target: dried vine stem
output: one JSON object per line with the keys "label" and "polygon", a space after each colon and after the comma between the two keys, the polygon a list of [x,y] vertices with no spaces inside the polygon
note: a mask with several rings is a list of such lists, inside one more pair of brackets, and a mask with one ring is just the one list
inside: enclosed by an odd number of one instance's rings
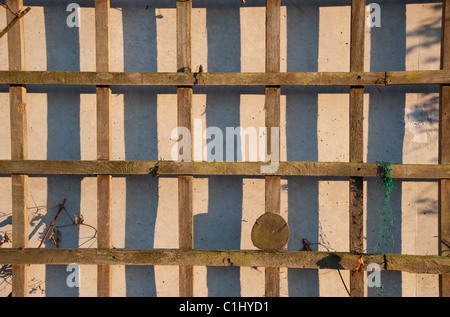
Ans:
{"label": "dried vine stem", "polygon": [[31,10],[31,8],[29,7],[21,11],[20,10],[16,13],[14,13],[8,5],[4,5],[0,3],[0,5],[1,5],[7,9],[14,15],[15,15],[14,19],[6,26],[0,34],[0,38],[4,36],[12,27],[15,23],[17,23],[20,18],[21,18]]}
{"label": "dried vine stem", "polygon": [[47,230],[38,248],[38,249],[41,248],[41,247],[43,243],[46,239],[48,234],[53,226],[57,218],[64,207],[65,201],[66,203],[66,197],[63,201],[63,202],[59,207],[58,211],[53,220],[51,224]]}
{"label": "dried vine stem", "polygon": [[0,3],[0,7],[1,6],[10,11],[13,15],[17,16],[18,14],[13,11],[12,10],[9,6],[8,4],[4,4]]}
{"label": "dried vine stem", "polygon": [[5,233],[2,240],[0,242],[0,249],[4,243],[12,242],[11,238],[6,231]]}
{"label": "dried vine stem", "polygon": [[[299,251],[312,251],[310,247],[311,243],[312,244],[320,245],[327,249],[328,252],[330,252],[330,250],[327,246],[320,242],[314,243],[308,242],[310,241],[306,239],[302,239],[303,248]],[[351,293],[349,291],[347,286],[339,269],[337,269],[337,271],[341,280],[342,283],[349,297],[351,297]],[[359,259],[358,262],[360,262]],[[360,258],[362,258],[361,256]]]}

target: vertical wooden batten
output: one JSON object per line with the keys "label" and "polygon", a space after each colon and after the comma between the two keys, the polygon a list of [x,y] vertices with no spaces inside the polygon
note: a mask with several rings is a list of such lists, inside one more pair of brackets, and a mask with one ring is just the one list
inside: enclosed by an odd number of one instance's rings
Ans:
{"label": "vertical wooden batten", "polygon": [[[97,175],[97,220],[98,232],[97,247],[107,249],[112,247],[112,175]],[[97,86],[96,90],[97,94],[97,160],[111,160],[111,156],[112,148],[111,144],[112,137],[111,90],[110,86]],[[100,72],[110,72],[110,0],[95,0],[95,17],[96,39],[96,69]],[[97,297],[112,297],[112,267],[109,265],[97,265]]]}
{"label": "vertical wooden batten", "polygon": [[[10,85],[9,89],[10,107],[11,137],[11,159],[22,160],[28,160],[27,125],[26,87],[21,85]],[[27,212],[28,202],[28,176],[24,175],[12,174],[12,248],[24,248],[28,247],[28,216]],[[20,19],[7,33],[8,42],[9,70],[14,70],[16,71],[25,70],[25,61],[24,24],[24,20]],[[12,297],[26,297],[28,294],[28,265],[12,265]],[[7,0],[6,3],[15,13],[23,10],[23,0]],[[8,25],[15,17],[9,10],[6,11]]]}
{"label": "vertical wooden batten", "polygon": [[[349,152],[350,162],[364,162],[364,87],[354,86],[350,86],[350,104],[349,113],[350,129],[349,133],[350,140]],[[364,246],[363,241],[364,219],[363,215],[364,205],[364,179],[361,177],[349,177],[349,208],[350,252],[363,253]],[[364,72],[365,10],[366,0],[352,0],[351,7],[350,72]],[[350,297],[364,297],[364,272],[353,272],[350,276]]]}
{"label": "vertical wooden batten", "polygon": [[[266,72],[280,72],[280,14],[281,0],[267,0],[266,5]],[[265,125],[267,129],[267,152],[272,154],[271,141],[271,128],[274,127],[280,128],[280,86],[267,86],[265,92]],[[265,181],[265,211],[279,214],[280,210],[281,180],[280,176],[266,176]],[[280,271],[279,267],[265,267],[265,297],[280,297]]]}
{"label": "vertical wooden batten", "polygon": [[[438,227],[439,255],[447,255],[450,251],[449,243],[450,239],[450,181],[442,179],[439,182],[438,206],[439,222]],[[446,164],[450,163],[450,85],[440,85],[439,128],[439,164]],[[450,0],[443,0],[443,6],[441,52],[441,70],[450,70]],[[450,274],[439,275],[439,295],[442,297],[450,297]]]}
{"label": "vertical wooden batten", "polygon": [[[180,175],[178,178],[178,205],[179,237],[179,248],[182,250],[188,250],[193,249],[193,175]],[[176,18],[177,56],[177,68],[179,72],[191,72],[192,65],[191,58],[192,42],[191,38],[192,12],[192,0],[185,1],[176,1]],[[192,87],[177,87],[177,123],[178,127],[186,127],[192,134],[192,99],[193,91]],[[193,297],[193,266],[179,266],[179,297]],[[191,139],[191,161],[193,157],[192,137]]]}

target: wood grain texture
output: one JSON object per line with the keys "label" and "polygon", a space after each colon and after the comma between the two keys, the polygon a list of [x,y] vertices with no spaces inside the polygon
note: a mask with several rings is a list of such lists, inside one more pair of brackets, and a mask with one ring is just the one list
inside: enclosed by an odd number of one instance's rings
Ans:
{"label": "wood grain texture", "polygon": [[265,297],[280,297],[280,267],[266,267],[265,270]]}
{"label": "wood grain texture", "polygon": [[[381,72],[364,72],[359,73],[345,72],[293,72],[271,73],[213,73],[203,72],[200,80],[195,72],[177,72],[173,73],[163,72],[82,72],[60,71],[0,71],[0,84],[10,84],[23,85],[27,84],[48,85],[79,85],[118,86],[122,85],[131,86],[250,86],[345,86],[353,85],[376,86],[385,86],[387,73]],[[434,71],[415,71],[413,72],[390,72],[388,82],[393,85],[450,83],[450,72]]]}
{"label": "wood grain texture", "polygon": [[[449,245],[450,237],[450,180],[439,180],[438,212],[439,222],[438,228],[439,254],[443,256],[447,256],[450,249]],[[450,86],[446,85],[440,85],[440,92],[439,125],[439,164],[450,164]],[[441,70],[450,70],[450,0],[443,0],[443,7],[441,41]],[[439,294],[443,297],[450,297],[450,275],[439,275]]]}
{"label": "wood grain texture", "polygon": [[252,228],[251,235],[251,239],[254,246],[261,250],[266,251],[280,251],[284,249],[287,245],[289,238],[290,232],[289,227],[287,223],[282,216],[276,213],[270,212],[266,212],[257,219],[254,224]]}
{"label": "wood grain texture", "polygon": [[12,233],[12,243],[13,247],[19,248],[24,248],[28,247],[28,179],[27,175],[15,174],[11,175],[12,187],[12,224],[13,228]]}
{"label": "wood grain texture", "polygon": [[[51,174],[59,175],[63,174],[86,175],[148,175],[158,162],[160,176],[171,175],[234,175],[257,176],[306,176],[343,177],[378,177],[379,164],[373,163],[333,162],[280,162],[278,170],[273,173],[261,174],[261,166],[268,163],[260,162],[185,162],[163,161],[89,161],[69,160],[65,161],[55,160],[0,160],[0,174]],[[431,180],[442,179],[450,179],[450,164],[392,164],[393,178],[398,179],[427,179]]]}
{"label": "wood grain texture", "polygon": [[[364,209],[364,179],[360,177],[349,177],[349,246],[351,252],[362,253],[364,248],[364,219],[363,215]],[[349,151],[350,162],[363,162],[364,158],[364,87],[358,86],[350,86],[350,98],[349,120],[350,132],[349,136],[350,142],[349,147]],[[366,0],[351,0],[351,7],[350,70],[352,72],[364,72],[364,55],[366,11]],[[350,297],[364,297],[364,272],[356,272],[350,275]]]}
{"label": "wood grain texture", "polygon": [[18,160],[26,160],[28,157],[28,148],[27,125],[27,111],[26,88],[22,86],[10,86],[9,90],[10,108],[10,120],[11,142],[11,158]]}
{"label": "wood grain texture", "polygon": [[110,72],[110,0],[95,0],[95,17],[96,39],[96,70],[99,72]]}
{"label": "wood grain texture", "polygon": [[[277,267],[315,269],[331,269],[352,270],[358,263],[360,255],[348,252],[329,252],[295,251],[268,252],[257,250],[190,250],[168,249],[144,249],[140,250],[130,249],[52,249],[48,248],[40,249],[29,248],[25,249],[9,248],[0,248],[0,264],[8,263],[13,264],[66,264],[73,263],[93,265],[105,264],[112,265],[142,265],[203,266],[266,267]],[[395,254],[362,254],[364,263],[381,263],[380,270],[399,271],[426,274],[450,274],[450,257]]]}
{"label": "wood grain texture", "polygon": [[[193,176],[189,175],[178,176],[178,214],[179,248],[183,250],[188,250],[193,249]],[[191,38],[192,18],[192,0],[185,1],[176,1],[176,25],[177,47],[177,68],[178,72],[191,72],[192,66],[192,42]],[[193,92],[192,87],[177,87],[177,126],[187,128],[192,134],[192,110],[193,112],[192,96]],[[179,295],[182,297],[194,297],[194,287],[193,266],[179,266]],[[190,161],[193,159],[193,139],[191,136],[190,153],[184,153],[184,159]]]}
{"label": "wood grain texture", "polygon": [[178,176],[178,193],[179,215],[179,248],[184,250],[193,248],[193,176]]}
{"label": "wood grain texture", "polygon": [[[9,71],[21,71],[25,70],[25,39],[23,34],[24,30],[24,18],[21,18],[15,25],[11,27],[7,34],[8,42],[8,53]],[[23,0],[6,0],[6,4],[10,7],[13,12],[23,11]],[[15,17],[9,10],[6,10],[7,21],[8,25]]]}
{"label": "wood grain texture", "polygon": [[395,71],[385,72],[290,72],[268,73],[213,73],[203,72],[200,80],[195,72],[191,73],[177,72],[93,72],[53,71],[22,71],[13,70],[9,71],[0,71],[0,84],[23,85],[86,85],[109,86],[193,86],[383,86],[406,85],[430,85],[443,84],[450,85],[450,70]]}
{"label": "wood grain texture", "polygon": [[192,0],[188,0],[186,1],[176,1],[176,14],[177,56],[177,67],[178,71],[190,71],[192,66],[191,64],[192,46],[191,34],[192,22],[191,24],[192,16]]}
{"label": "wood grain texture", "polygon": [[[10,106],[11,155],[11,159],[24,160],[28,159],[26,92],[25,86],[10,86],[9,90]],[[28,245],[28,175],[11,175],[12,187],[12,243],[14,248],[26,248]],[[8,56],[9,70],[14,71],[21,71],[25,70],[24,18],[21,19],[11,27],[7,34],[8,42]],[[14,265],[12,268],[12,297],[26,297],[28,294],[28,267],[24,265]],[[7,0],[6,3],[14,13],[23,10],[23,0]],[[8,25],[16,17],[8,10],[6,12]]]}
{"label": "wood grain texture", "polygon": [[[266,0],[266,45],[265,49],[266,65],[266,73],[278,73],[280,70],[280,12],[281,0]],[[280,145],[278,141],[278,149],[272,149],[272,127],[280,129],[280,85],[265,87],[265,125],[267,129],[267,153],[280,152]],[[265,212],[269,211],[276,214],[280,213],[281,180],[279,176],[266,176],[265,183]],[[280,271],[278,267],[265,268],[265,297],[279,297],[280,293],[280,279],[279,275]],[[279,162],[279,154],[277,159]]]}
{"label": "wood grain texture", "polygon": [[97,231],[98,229],[97,246],[99,248],[112,248],[112,194],[111,196],[112,188],[112,175],[98,175],[97,178]]}
{"label": "wood grain texture", "polygon": [[[97,245],[98,248],[112,248],[112,179],[111,175],[97,175],[97,228],[98,232]],[[112,122],[111,99],[111,88],[106,86],[96,87],[97,109],[97,160],[110,160],[112,153]],[[100,72],[109,72],[110,68],[110,0],[95,0],[96,61],[96,70]],[[112,268],[108,265],[99,265],[97,268],[97,297],[112,297]]]}
{"label": "wood grain texture", "polygon": [[280,12],[281,0],[267,0],[266,5],[266,68],[266,72],[280,72]]}
{"label": "wood grain texture", "polygon": [[350,99],[349,97],[350,107],[349,111],[350,117],[350,129],[349,133],[350,143],[349,150],[350,162],[364,162],[364,87],[351,87],[350,90]]}
{"label": "wood grain texture", "polygon": [[[98,175],[97,180],[97,248],[112,248],[112,179],[111,175]],[[97,297],[112,297],[112,267],[109,265],[98,265],[97,270]]]}
{"label": "wood grain texture", "polygon": [[280,213],[281,195],[281,180],[280,176],[266,176],[265,181],[265,212],[271,212],[279,214]]}
{"label": "wood grain texture", "polygon": [[365,35],[366,13],[366,0],[351,0],[351,19],[350,42],[350,72],[363,72],[364,70]]}
{"label": "wood grain texture", "polygon": [[112,122],[111,99],[111,87],[96,87],[97,97],[97,160],[110,160],[112,155]]}

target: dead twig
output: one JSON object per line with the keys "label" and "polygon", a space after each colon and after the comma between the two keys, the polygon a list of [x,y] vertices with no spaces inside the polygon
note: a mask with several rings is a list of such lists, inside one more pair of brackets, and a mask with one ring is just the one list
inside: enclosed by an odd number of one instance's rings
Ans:
{"label": "dead twig", "polygon": [[[315,243],[311,243],[306,239],[302,239],[302,241],[303,247],[301,251],[312,251],[310,247],[311,244],[315,244],[320,245],[327,249],[328,252],[330,252],[329,248],[323,244],[319,242]],[[349,297],[351,297],[351,295],[347,287],[345,282],[339,269],[337,269],[337,271],[341,280],[342,283]]]}
{"label": "dead twig", "polygon": [[52,228],[52,232],[49,238],[50,241],[55,244],[58,249],[59,247],[59,242],[61,241],[60,237],[61,235],[61,231],[60,233],[59,229]]}
{"label": "dead twig", "polygon": [[302,239],[303,248],[302,251],[312,251],[310,247],[310,242],[306,239]]}
{"label": "dead twig", "polygon": [[154,178],[157,178],[159,175],[159,166],[158,164],[160,163],[156,163],[154,167],[150,169],[150,172]]}
{"label": "dead twig", "polygon": [[9,237],[8,233],[5,233],[2,241],[0,241],[0,249],[4,243],[12,242],[12,240],[10,236]]}
{"label": "dead twig", "polygon": [[63,202],[59,207],[58,211],[53,220],[51,224],[47,230],[38,248],[38,249],[41,248],[41,247],[43,243],[46,239],[57,218],[62,210],[64,209],[64,205],[66,201],[66,197],[63,201]]}
{"label": "dead twig", "polygon": [[66,225],[58,226],[54,226],[55,232],[55,236],[50,236],[49,240],[54,243],[58,248],[60,240],[61,236],[61,232],[59,230],[60,228],[64,228],[74,226],[76,227],[85,226],[92,228],[95,232],[94,234],[89,240],[96,238],[98,230],[93,226],[84,222],[84,217],[80,213],[79,217],[76,213],[72,214],[75,216],[74,217],[73,219],[67,211],[65,207],[63,207],[63,209],[66,213],[67,215],[70,219],[72,223]]}
{"label": "dead twig", "polygon": [[31,8],[29,7],[21,11],[19,11],[16,13],[12,12],[8,5],[8,8],[15,16],[13,20],[6,26],[0,34],[0,38],[4,36],[12,27],[16,23],[17,23],[20,18],[21,18],[31,10]]}
{"label": "dead twig", "polygon": [[13,12],[11,8],[10,9],[9,5],[0,3],[0,7],[1,6],[10,11],[13,15],[17,16],[17,13]]}

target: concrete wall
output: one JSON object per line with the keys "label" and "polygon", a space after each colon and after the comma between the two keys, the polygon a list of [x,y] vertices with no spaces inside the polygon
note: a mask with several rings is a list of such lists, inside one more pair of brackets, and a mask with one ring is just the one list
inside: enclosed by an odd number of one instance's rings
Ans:
{"label": "concrete wall", "polygon": [[[367,162],[388,161],[395,163],[437,163],[438,113],[438,86],[424,87],[372,87],[366,89],[365,144]],[[193,65],[210,72],[264,72],[265,0],[248,0],[243,5],[240,0],[196,1],[193,10]],[[96,87],[29,86],[27,92],[29,159],[96,159]],[[348,161],[348,88],[330,87],[282,87],[281,159],[293,161]],[[349,71],[350,1],[282,0],[281,35],[281,71]],[[381,7],[381,28],[366,28],[366,71],[420,70],[439,69],[441,2],[377,0]],[[264,179],[230,176],[194,178],[194,245],[196,249],[254,249],[249,235],[254,222],[264,211]],[[111,71],[176,71],[176,14],[173,1],[111,0]],[[131,176],[113,178],[113,245],[117,248],[177,248],[177,179],[172,177]],[[302,237],[325,246],[312,245],[313,250],[348,251],[348,181],[344,178],[286,177],[282,179],[281,213],[289,223],[291,234],[287,250],[300,250]],[[176,88],[113,87],[113,160],[146,160],[171,159],[171,130],[176,127]],[[78,1],[81,7],[81,28],[66,27],[67,6],[71,1],[25,1],[32,9],[25,17],[26,70],[95,71],[95,30],[93,1]],[[391,201],[395,217],[393,253],[437,255],[437,182],[409,181],[397,182]],[[194,119],[202,119],[203,127],[264,127],[264,87],[199,87],[194,89]],[[91,176],[34,176],[29,179],[30,207],[57,205],[67,198],[66,208],[70,215],[82,213],[86,223],[96,226],[96,178]],[[217,268],[195,267],[195,295],[200,296],[264,296],[264,268]],[[178,296],[178,267],[114,266],[113,296]],[[96,296],[96,266],[81,266],[82,285],[79,289],[66,287],[66,266],[30,266],[30,296]],[[281,268],[281,296],[347,296],[337,271],[288,269]],[[383,296],[434,296],[438,295],[437,276],[390,272],[382,274]],[[367,179],[365,252],[375,252],[384,192],[374,179]],[[9,99],[7,86],[0,86],[0,159],[10,159]],[[61,247],[96,248],[91,227],[61,227]],[[11,183],[9,177],[0,176],[0,236],[11,229]],[[30,247],[37,247],[56,212],[55,207],[39,210],[30,227]],[[7,70],[7,39],[0,39],[0,70]],[[0,297],[10,293],[10,278],[3,272],[0,276]],[[68,215],[63,213],[57,221],[59,226],[71,223]],[[380,296],[379,291],[370,288],[368,296]],[[348,286],[350,272],[341,272]],[[0,8],[0,21],[6,21],[4,9]],[[45,247],[54,248],[50,242]]]}

